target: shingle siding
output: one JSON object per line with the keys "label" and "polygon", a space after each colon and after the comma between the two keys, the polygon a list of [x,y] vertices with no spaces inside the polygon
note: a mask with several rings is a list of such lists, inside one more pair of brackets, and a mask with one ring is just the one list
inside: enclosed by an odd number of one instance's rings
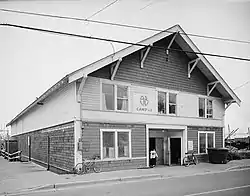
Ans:
{"label": "shingle siding", "polygon": [[136,158],[141,157],[141,159],[132,160],[134,159],[126,160],[120,160],[104,161],[102,162],[103,166],[103,171],[107,171],[114,170],[138,168],[142,165],[145,166],[146,164],[146,130],[144,125],[117,124],[108,124],[98,123],[84,122],[84,127],[82,131],[82,137],[81,139],[83,143],[83,158],[90,158],[95,155],[100,156],[100,129],[131,129],[131,140],[132,154],[132,158]]}
{"label": "shingle siding", "polygon": [[72,122],[51,127],[30,132],[20,135],[16,136],[18,143],[19,150],[21,150],[23,155],[27,157],[29,156],[28,147],[28,136],[30,136],[31,146],[31,158],[38,163],[40,162],[45,167],[48,162],[48,135],[50,139],[50,158],[51,170],[55,166],[54,171],[58,171],[56,167],[64,169],[72,172],[74,165],[74,123]]}

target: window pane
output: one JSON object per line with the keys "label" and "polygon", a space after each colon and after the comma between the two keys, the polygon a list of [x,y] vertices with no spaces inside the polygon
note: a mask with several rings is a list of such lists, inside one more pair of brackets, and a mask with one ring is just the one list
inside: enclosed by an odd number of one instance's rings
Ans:
{"label": "window pane", "polygon": [[176,103],[176,94],[172,93],[169,93],[169,103],[177,104]]}
{"label": "window pane", "polygon": [[206,134],[204,133],[200,133],[199,136],[199,152],[202,153],[206,153]]}
{"label": "window pane", "polygon": [[128,87],[126,86],[117,86],[117,110],[129,111],[128,110]]}
{"label": "window pane", "polygon": [[158,113],[165,114],[166,114],[166,93],[164,92],[158,92]]}
{"label": "window pane", "polygon": [[127,95],[128,87],[126,86],[117,86],[117,97],[120,98],[127,98],[128,96]]}
{"label": "window pane", "polygon": [[212,118],[213,117],[213,113],[212,100],[207,100],[207,118]]}
{"label": "window pane", "polygon": [[129,133],[127,132],[118,132],[118,157],[129,157]]}
{"label": "window pane", "polygon": [[129,111],[128,110],[128,100],[126,99],[117,99],[117,110]]}
{"label": "window pane", "polygon": [[103,158],[115,158],[115,133],[113,132],[103,132]]}
{"label": "window pane", "polygon": [[205,99],[203,98],[199,98],[199,117],[205,117]]}
{"label": "window pane", "polygon": [[169,104],[169,114],[176,114],[176,105],[173,105]]}
{"label": "window pane", "polygon": [[103,110],[114,110],[114,86],[109,84],[102,84],[102,104]]}
{"label": "window pane", "polygon": [[214,147],[214,143],[213,136],[215,134],[211,133],[207,133],[208,149],[209,148],[210,148]]}

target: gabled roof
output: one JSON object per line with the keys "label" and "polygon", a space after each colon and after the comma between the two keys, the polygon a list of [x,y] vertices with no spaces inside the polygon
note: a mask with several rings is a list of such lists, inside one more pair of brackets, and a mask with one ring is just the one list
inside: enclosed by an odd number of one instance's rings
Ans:
{"label": "gabled roof", "polygon": [[166,37],[171,35],[176,32],[179,32],[176,37],[175,40],[181,48],[185,51],[189,51],[194,53],[186,53],[189,58],[192,59],[201,58],[197,66],[201,71],[208,79],[211,83],[217,81],[219,82],[216,88],[222,95],[226,102],[230,103],[235,102],[240,106],[241,101],[238,97],[223,79],[206,58],[201,54],[194,54],[197,53],[201,53],[201,52],[184,31],[178,24],[166,30],[161,32],[160,32],[142,41],[138,42],[138,45],[132,45],[121,50],[117,52],[88,65],[69,74],[69,83],[83,77],[107,65],[120,59],[141,49],[146,46],[151,45],[160,40]]}
{"label": "gabled roof", "polygon": [[62,88],[68,83],[70,83],[88,75],[89,74],[118,60],[135,52],[140,50],[146,46],[151,45],[160,40],[171,35],[176,32],[179,32],[176,37],[175,40],[181,48],[185,51],[195,52],[193,53],[186,53],[189,58],[192,59],[201,58],[197,66],[201,71],[208,79],[208,80],[212,82],[217,81],[219,82],[216,88],[222,95],[227,103],[232,103],[236,102],[240,106],[241,101],[238,97],[228,85],[214,68],[205,57],[201,54],[194,54],[197,53],[201,53],[200,51],[179,25],[176,25],[172,27],[156,34],[142,41],[138,42],[138,45],[132,45],[121,50],[117,52],[88,65],[73,72],[63,78],[49,89],[36,100],[27,107],[12,120],[6,126],[10,125],[36,105],[50,95],[61,88]]}

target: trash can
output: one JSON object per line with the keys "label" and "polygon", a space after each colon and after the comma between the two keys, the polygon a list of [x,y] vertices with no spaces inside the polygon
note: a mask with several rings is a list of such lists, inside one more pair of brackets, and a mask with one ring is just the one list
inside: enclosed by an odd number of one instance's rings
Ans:
{"label": "trash can", "polygon": [[227,163],[228,149],[226,148],[208,148],[208,152],[209,160],[210,163]]}

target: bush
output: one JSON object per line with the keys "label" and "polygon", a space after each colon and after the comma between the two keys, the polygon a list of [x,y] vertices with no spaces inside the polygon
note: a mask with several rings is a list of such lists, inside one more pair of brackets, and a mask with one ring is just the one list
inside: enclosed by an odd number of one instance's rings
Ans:
{"label": "bush", "polygon": [[232,152],[232,151],[228,153],[227,159],[228,161],[235,160],[241,160],[242,159],[241,155],[237,152]]}

